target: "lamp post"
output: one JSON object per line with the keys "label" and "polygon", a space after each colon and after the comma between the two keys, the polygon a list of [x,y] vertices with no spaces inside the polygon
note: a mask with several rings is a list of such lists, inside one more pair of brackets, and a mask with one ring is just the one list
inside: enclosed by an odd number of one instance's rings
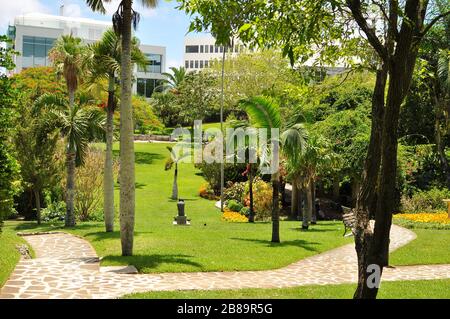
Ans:
{"label": "lamp post", "polygon": [[[222,58],[221,82],[221,95],[220,116],[220,124],[222,135],[222,148],[224,144],[223,116],[224,96],[224,72],[225,54],[228,46],[224,46]],[[222,155],[221,162],[221,173],[220,198],[220,202],[221,212],[225,211],[224,210],[224,160]]]}

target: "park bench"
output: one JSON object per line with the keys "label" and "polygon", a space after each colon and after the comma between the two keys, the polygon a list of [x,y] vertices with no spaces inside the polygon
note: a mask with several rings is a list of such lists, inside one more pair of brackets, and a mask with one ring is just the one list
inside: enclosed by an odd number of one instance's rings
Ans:
{"label": "park bench", "polygon": [[[343,215],[342,215],[344,227],[344,233],[343,235],[344,237],[353,235],[353,231],[355,224],[356,218],[353,210],[350,208],[342,206],[343,210]],[[352,230],[352,233],[346,235],[348,229]]]}

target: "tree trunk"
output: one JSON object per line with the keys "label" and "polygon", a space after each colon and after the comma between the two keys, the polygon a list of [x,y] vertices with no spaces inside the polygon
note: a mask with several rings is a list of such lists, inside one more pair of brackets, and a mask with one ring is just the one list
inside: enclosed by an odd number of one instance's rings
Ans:
{"label": "tree trunk", "polygon": [[71,89],[69,89],[69,105],[72,110],[74,106],[74,103],[75,91]]}
{"label": "tree trunk", "polygon": [[135,220],[135,160],[133,136],[133,122],[131,102],[131,89],[132,85],[131,78],[131,31],[132,1],[126,0],[122,1],[123,15],[121,34],[122,45],[121,60],[121,80],[120,119],[121,123],[120,128],[120,222],[122,254],[124,256],[131,256],[133,252],[134,226]]}
{"label": "tree trunk", "polygon": [[358,265],[358,285],[353,298],[364,298],[367,294],[367,277],[368,255],[373,233],[370,228],[369,221],[371,213],[374,214],[374,205],[372,204],[376,191],[381,159],[381,139],[384,110],[384,97],[388,71],[386,64],[377,70],[376,82],[372,98],[372,120],[371,133],[361,184],[357,198],[355,211],[356,215],[355,236],[355,249],[357,253]]}
{"label": "tree trunk", "polygon": [[291,217],[294,221],[297,218],[298,214],[298,186],[297,179],[295,176],[292,180],[292,184],[291,201]]}
{"label": "tree trunk", "polygon": [[172,194],[171,198],[175,200],[178,199],[178,193],[177,178],[178,172],[177,163],[175,163],[175,167],[174,178],[173,183]]}
{"label": "tree trunk", "polygon": [[272,201],[272,239],[271,241],[275,243],[279,243],[280,241],[279,228],[279,182],[278,173],[276,173],[272,175],[272,188],[273,192]]}
{"label": "tree trunk", "polygon": [[249,180],[249,197],[250,201],[249,218],[249,222],[253,223],[254,221],[254,216],[253,197],[253,179],[252,164],[249,164],[248,178]]}
{"label": "tree trunk", "polygon": [[296,202],[297,208],[297,220],[301,220],[300,219],[303,215],[303,190],[299,180],[298,186],[297,199],[297,204]]}
{"label": "tree trunk", "polygon": [[41,225],[41,205],[40,194],[40,190],[36,189],[33,189],[34,194],[35,198],[36,209],[37,223],[39,225]]}
{"label": "tree trunk", "polygon": [[308,229],[312,216],[313,205],[312,198],[312,194],[311,181],[308,181],[306,185],[306,190],[305,188],[306,194],[306,208],[305,206],[306,211],[304,211],[303,216],[302,229]]}
{"label": "tree trunk", "polygon": [[104,210],[105,228],[106,232],[112,232],[114,229],[114,184],[113,161],[113,154],[112,150],[113,144],[113,129],[114,102],[114,76],[110,75],[109,79],[108,98],[106,126],[106,145],[104,169],[104,179],[103,183],[104,191]]}
{"label": "tree trunk", "polygon": [[66,192],[66,208],[65,227],[74,227],[75,225],[74,203],[75,187],[75,161],[76,155],[73,150],[69,149],[66,154],[66,167],[67,171]]}
{"label": "tree trunk", "polygon": [[352,205],[356,206],[356,203],[360,188],[360,181],[356,178],[354,178],[352,184]]}
{"label": "tree trunk", "polygon": [[311,224],[316,224],[317,220],[317,212],[318,214],[316,207],[316,184],[314,180],[312,180],[311,183],[311,200],[312,204],[311,211]]}

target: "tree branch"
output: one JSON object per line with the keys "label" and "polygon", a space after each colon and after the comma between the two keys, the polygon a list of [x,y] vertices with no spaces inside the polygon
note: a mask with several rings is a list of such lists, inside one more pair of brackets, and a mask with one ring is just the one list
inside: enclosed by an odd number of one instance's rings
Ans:
{"label": "tree branch", "polygon": [[361,9],[361,0],[347,0],[346,2],[348,7],[351,11],[354,18],[358,25],[363,31],[367,37],[369,42],[383,61],[388,61],[388,54],[387,50],[383,45],[380,40],[377,36],[374,29],[369,27],[366,20],[363,15]]}
{"label": "tree branch", "polygon": [[435,24],[441,19],[449,15],[450,15],[450,11],[447,11],[435,17],[425,28],[420,34],[421,37],[423,37],[433,26]]}

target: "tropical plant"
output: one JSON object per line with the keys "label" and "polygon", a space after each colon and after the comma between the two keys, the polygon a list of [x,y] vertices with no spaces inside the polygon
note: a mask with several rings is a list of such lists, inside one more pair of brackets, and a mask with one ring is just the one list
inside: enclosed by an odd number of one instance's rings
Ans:
{"label": "tropical plant", "polygon": [[66,203],[67,209],[65,223],[66,228],[75,226],[74,202],[75,192],[75,172],[76,166],[81,166],[84,162],[89,142],[97,138],[103,137],[104,131],[104,115],[98,108],[94,109],[83,108],[81,104],[72,104],[63,97],[58,95],[44,94],[36,100],[35,105],[36,110],[48,113],[47,125],[58,130],[65,139],[66,145],[66,168],[67,172],[66,183]]}
{"label": "tropical plant", "polygon": [[[112,150],[114,126],[113,118],[117,102],[115,94],[116,89],[117,75],[120,74],[121,52],[121,37],[111,29],[107,29],[99,41],[89,46],[91,56],[90,63],[88,81],[87,79],[88,88],[92,91],[107,91],[108,95],[106,110],[106,145],[104,165],[103,191],[104,203],[104,214],[105,228],[106,232],[110,232],[114,230],[114,189],[113,166],[113,157]],[[139,40],[134,36],[131,41],[131,55],[132,63],[136,64],[140,67],[146,69],[147,65],[147,59],[139,47]],[[102,79],[107,79],[107,88],[101,87]]]}
{"label": "tropical plant", "polygon": [[[131,54],[132,34],[132,26],[136,29],[140,18],[139,13],[132,9],[133,0],[122,0],[112,18],[114,31],[121,36],[121,73],[120,80],[121,88],[120,111],[121,115],[120,136],[120,171],[119,175],[120,185],[120,212],[121,234],[122,256],[131,256],[133,252],[135,208],[135,175],[134,164],[135,158],[134,149],[132,111],[131,104],[132,76]],[[104,2],[109,2],[109,0],[86,0],[86,2],[92,10],[105,13]],[[141,0],[143,6],[152,8],[156,7],[158,0]]]}
{"label": "tropical plant", "polygon": [[155,90],[160,90],[165,91],[169,90],[173,93],[177,94],[180,86],[183,82],[185,78],[186,74],[186,69],[183,67],[172,67],[168,68],[173,72],[169,73],[165,72],[161,74],[166,78],[162,80],[162,84],[158,86]]}
{"label": "tropical plant", "polygon": [[184,158],[188,156],[188,154],[181,154],[181,155],[176,153],[171,146],[166,146],[167,150],[169,151],[170,155],[167,159],[165,165],[165,169],[166,171],[171,169],[175,164],[172,192],[171,198],[174,200],[178,199],[178,186],[177,182],[178,172],[178,163]]}

